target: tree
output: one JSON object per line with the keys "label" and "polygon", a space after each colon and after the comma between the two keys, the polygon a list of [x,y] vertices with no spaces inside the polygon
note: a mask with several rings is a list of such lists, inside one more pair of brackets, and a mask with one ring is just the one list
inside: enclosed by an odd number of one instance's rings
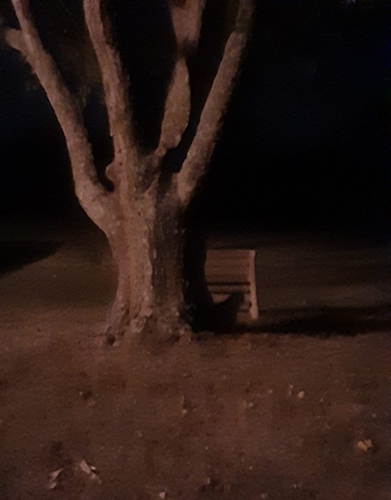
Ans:
{"label": "tree", "polygon": [[[68,150],[76,194],[82,207],[91,219],[106,234],[118,271],[118,284],[114,302],[107,318],[107,335],[111,338],[121,336],[128,328],[134,335],[147,330],[165,338],[182,325],[184,287],[183,272],[183,251],[184,215],[208,163],[231,91],[248,35],[253,8],[252,0],[152,0],[110,1],[96,0],[46,1],[11,0],[3,32],[4,41],[26,60],[45,92],[63,132]],[[113,156],[100,173],[89,137],[81,104],[83,89],[98,87],[105,107]],[[71,38],[72,25],[63,27],[61,15],[55,8],[64,8],[74,19],[85,18]],[[154,22],[153,29],[138,37],[135,20],[148,16]],[[138,110],[141,100],[136,95],[146,82],[150,87],[148,109]],[[82,54],[83,65],[73,64],[73,54]],[[158,68],[155,84],[150,77]]]}

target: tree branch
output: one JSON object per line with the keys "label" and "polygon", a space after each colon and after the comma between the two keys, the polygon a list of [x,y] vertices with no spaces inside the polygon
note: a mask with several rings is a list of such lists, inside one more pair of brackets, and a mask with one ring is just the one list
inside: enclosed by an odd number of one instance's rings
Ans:
{"label": "tree branch", "polygon": [[224,50],[224,54],[201,115],[196,134],[187,154],[186,158],[178,175],[178,193],[182,204],[187,206],[198,183],[204,172],[213,150],[217,133],[233,87],[234,79],[237,73],[242,53],[247,41],[254,5],[253,0],[240,0],[237,13],[234,30],[229,37]]}
{"label": "tree branch", "polygon": [[21,55],[25,58],[27,58],[26,48],[24,42],[22,34],[20,30],[9,28],[5,30],[5,42],[12,48],[21,53]]}
{"label": "tree branch", "polygon": [[75,100],[70,93],[62,79],[54,62],[43,46],[31,15],[28,0],[11,0],[20,25],[21,30],[8,30],[6,41],[23,55],[37,76],[55,113],[64,134],[69,153],[76,194],[82,206],[93,221],[104,230],[110,225],[108,219],[111,213],[108,209],[110,204],[109,195],[98,180],[91,148],[83,122],[83,118]]}
{"label": "tree branch", "polygon": [[161,134],[159,144],[155,152],[160,157],[164,156],[168,149],[174,148],[178,145],[187,126],[190,114],[190,90],[188,69],[184,58],[180,57],[176,63],[172,80],[165,104],[165,111],[161,129]]}
{"label": "tree branch", "polygon": [[162,158],[168,150],[177,147],[188,124],[190,113],[191,102],[189,76],[186,60],[188,48],[195,50],[198,43],[200,35],[202,14],[205,6],[205,0],[191,0],[193,1],[184,3],[184,5],[172,3],[170,6],[173,26],[177,43],[178,50],[177,59],[168,94],[165,105],[165,111],[162,126],[159,144],[154,154]]}
{"label": "tree branch", "polygon": [[171,12],[173,25],[177,41],[179,47],[183,47],[185,44],[195,46],[198,44],[201,29],[202,19],[202,14],[207,0],[186,0],[181,2],[171,2]]}
{"label": "tree branch", "polygon": [[116,169],[115,178],[122,179],[125,175],[127,185],[136,187],[139,181],[137,177],[137,170],[139,153],[136,143],[128,96],[128,82],[123,70],[118,51],[115,49],[109,28],[108,20],[104,18],[102,0],[83,0],[86,23],[100,68],[111,134],[113,141],[115,161],[111,166],[112,170]]}

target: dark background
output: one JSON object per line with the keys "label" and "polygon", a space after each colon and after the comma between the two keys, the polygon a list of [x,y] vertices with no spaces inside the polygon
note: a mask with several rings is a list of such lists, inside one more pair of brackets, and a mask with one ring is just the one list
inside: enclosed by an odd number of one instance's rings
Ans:
{"label": "dark background", "polygon": [[[227,227],[235,229],[334,229],[356,233],[387,241],[391,239],[390,209],[391,151],[390,121],[391,69],[391,1],[335,2],[264,0],[258,2],[255,25],[245,61],[208,174],[199,190],[193,209],[194,219],[210,228]],[[12,50],[3,48],[0,59],[0,216],[4,219],[19,215],[68,217],[77,212],[62,134],[42,91],[34,88],[27,91],[23,76],[25,70]]]}

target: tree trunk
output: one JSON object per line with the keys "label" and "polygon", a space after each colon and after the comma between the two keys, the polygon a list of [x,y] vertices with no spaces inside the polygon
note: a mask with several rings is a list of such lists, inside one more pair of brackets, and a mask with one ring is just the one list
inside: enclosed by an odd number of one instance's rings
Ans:
{"label": "tree trunk", "polygon": [[107,235],[117,269],[117,288],[115,298],[107,317],[106,332],[107,339],[110,343],[119,338],[128,330],[132,336],[140,336],[144,330],[148,329],[149,336],[156,336],[163,340],[178,335],[185,325],[182,320],[183,302],[183,219],[177,191],[175,174],[163,173],[156,184],[148,189],[133,205],[124,210],[123,204],[118,208],[117,227]]}
{"label": "tree trunk", "polygon": [[[113,190],[107,188],[98,175],[94,157],[80,104],[68,87],[53,58],[43,45],[30,8],[34,2],[27,0],[11,0],[20,28],[6,28],[4,33],[7,43],[21,54],[31,66],[47,95],[62,129],[67,144],[77,197],[88,215],[107,236],[118,271],[118,286],[114,302],[107,319],[107,335],[110,342],[128,330],[135,336],[148,329],[151,337],[167,338],[180,331],[182,324],[184,278],[193,281],[194,287],[188,286],[186,292],[207,311],[211,300],[203,301],[199,291],[206,291],[205,283],[196,277],[198,271],[203,274],[203,250],[190,242],[190,266],[194,267],[194,273],[183,274],[183,212],[188,205],[210,159],[246,41],[253,9],[253,1],[223,2],[227,8],[222,10],[222,22],[230,26],[229,32],[220,33],[222,38],[210,55],[213,69],[204,86],[197,84],[199,78],[190,74],[187,66],[189,49],[215,41],[208,27],[202,36],[201,28],[206,10],[206,1],[169,2],[172,24],[165,26],[176,37],[176,62],[166,94],[159,141],[155,150],[147,156],[140,149],[135,118],[132,111],[130,92],[132,86],[111,33],[111,20],[102,0],[83,0],[84,19],[100,76],[113,148],[113,161],[106,169],[106,175],[113,185]],[[201,99],[194,99],[198,91]]]}

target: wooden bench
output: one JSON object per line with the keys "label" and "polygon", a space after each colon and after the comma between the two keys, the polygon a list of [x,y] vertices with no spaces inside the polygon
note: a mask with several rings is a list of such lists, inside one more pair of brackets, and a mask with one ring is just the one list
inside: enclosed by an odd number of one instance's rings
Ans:
{"label": "wooden bench", "polygon": [[205,274],[208,287],[215,303],[219,303],[228,298],[232,293],[242,293],[243,299],[238,312],[237,319],[238,322],[245,322],[258,319],[259,315],[256,288],[255,261],[256,251],[247,249],[211,249],[207,251],[205,267]]}

